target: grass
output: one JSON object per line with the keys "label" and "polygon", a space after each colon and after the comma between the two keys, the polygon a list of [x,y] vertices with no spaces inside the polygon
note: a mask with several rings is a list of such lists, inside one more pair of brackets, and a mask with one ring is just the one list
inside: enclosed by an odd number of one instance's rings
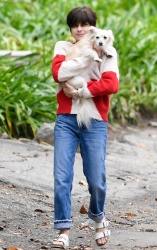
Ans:
{"label": "grass", "polygon": [[155,0],[123,1],[110,0],[106,2],[101,0],[97,1],[71,1],[73,0],[53,1],[48,0],[42,1],[29,0],[25,1],[9,0],[0,2],[0,48],[6,50],[31,50],[33,55],[17,59],[10,59],[9,55],[0,57],[0,131],[5,131],[12,137],[26,136],[27,137],[33,137],[43,122],[53,122],[55,119],[56,106],[55,87],[51,74],[51,62],[55,43],[59,40],[70,40],[70,33],[65,24],[66,20],[66,14],[74,7],[81,5],[90,5],[97,12],[98,20],[97,25],[101,28],[108,28],[112,29],[115,36],[115,43],[114,45],[118,52],[119,56],[120,82],[120,91],[115,95],[111,96],[111,108],[109,117],[111,122],[121,121],[124,125],[127,121],[138,124],[138,114],[153,116],[157,111],[157,83],[156,79],[157,65],[156,43],[157,39],[156,27],[157,19],[157,5]]}

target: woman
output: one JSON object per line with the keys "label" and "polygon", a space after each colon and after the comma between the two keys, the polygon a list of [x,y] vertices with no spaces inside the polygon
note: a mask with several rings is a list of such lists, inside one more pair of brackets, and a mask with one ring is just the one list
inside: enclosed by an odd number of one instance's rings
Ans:
{"label": "woman", "polygon": [[[88,213],[89,218],[95,221],[95,229],[96,227],[95,239],[98,247],[106,244],[110,231],[107,229],[108,223],[105,219],[106,183],[106,168],[105,164],[107,135],[107,126],[110,96],[118,91],[118,75],[117,56],[108,59],[105,55],[98,54],[103,59],[101,63],[95,62],[90,56],[82,55],[77,52],[78,56],[72,60],[68,60],[67,51],[76,44],[65,41],[60,41],[55,45],[54,54],[52,65],[52,72],[54,80],[58,83],[57,98],[58,106],[56,122],[54,132],[54,203],[55,211],[54,228],[60,230],[58,238],[53,241],[53,247],[65,248],[69,246],[69,231],[71,227],[71,195],[73,176],[73,169],[75,154],[77,150],[78,144],[80,144],[80,150],[83,162],[83,171],[88,183],[90,198]],[[97,15],[90,7],[84,6],[72,9],[67,16],[67,24],[76,43],[82,39],[88,31],[90,26],[96,26]],[[77,114],[80,107],[79,102],[74,101],[81,96],[83,98],[92,98],[93,110],[98,111],[91,114],[91,124],[89,129],[84,126],[79,127],[77,121]],[[78,75],[84,77],[87,86],[80,89],[75,89],[67,83],[69,79]],[[85,70],[89,74],[84,74]]]}

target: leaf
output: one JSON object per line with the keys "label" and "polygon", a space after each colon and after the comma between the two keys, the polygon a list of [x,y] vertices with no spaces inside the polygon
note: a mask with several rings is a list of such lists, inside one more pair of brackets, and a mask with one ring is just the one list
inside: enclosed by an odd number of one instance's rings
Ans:
{"label": "leaf", "polygon": [[39,209],[35,209],[34,211],[36,212],[45,213],[43,210]]}
{"label": "leaf", "polygon": [[22,250],[24,249],[12,247],[10,247],[5,250]]}
{"label": "leaf", "polygon": [[127,213],[125,214],[129,217],[133,217],[138,216],[136,214],[132,213]]}
{"label": "leaf", "polygon": [[79,184],[86,186],[88,186],[87,182],[83,180],[81,180],[80,179]]}
{"label": "leaf", "polygon": [[85,206],[83,204],[80,209],[80,213],[83,214],[87,214],[88,212]]}
{"label": "leaf", "polygon": [[129,218],[137,216],[136,214],[132,213],[128,212],[130,213],[126,213],[125,215],[119,217],[124,218]]}
{"label": "leaf", "polygon": [[47,222],[44,222],[40,225],[42,226],[46,226],[50,223]]}

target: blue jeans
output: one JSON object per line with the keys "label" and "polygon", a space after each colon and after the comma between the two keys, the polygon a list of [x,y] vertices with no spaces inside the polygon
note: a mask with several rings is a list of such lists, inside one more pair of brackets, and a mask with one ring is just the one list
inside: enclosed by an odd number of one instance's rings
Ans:
{"label": "blue jeans", "polygon": [[75,155],[80,142],[80,150],[83,162],[83,172],[87,179],[90,196],[90,201],[88,213],[89,218],[97,222],[104,218],[104,214],[106,194],[106,172],[105,161],[106,153],[107,131],[107,123],[104,121],[100,121],[92,119],[90,129],[88,129],[84,126],[80,128],[77,123],[76,115],[70,115],[58,115],[56,121],[54,132],[54,204],[55,210],[54,227],[55,229],[70,228],[71,226],[71,194],[74,171],[73,170]]}

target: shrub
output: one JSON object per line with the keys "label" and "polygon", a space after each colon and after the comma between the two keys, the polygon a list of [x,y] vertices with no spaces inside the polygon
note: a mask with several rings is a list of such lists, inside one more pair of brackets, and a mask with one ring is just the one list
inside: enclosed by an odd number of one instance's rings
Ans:
{"label": "shrub", "polygon": [[114,1],[112,0],[105,2],[101,0],[97,1],[71,1],[73,0],[53,1],[49,0],[41,1],[30,0],[26,1],[18,1],[6,1],[0,2],[0,26],[1,38],[0,43],[1,49],[8,50],[31,50],[34,54],[22,58],[14,59],[10,59],[9,55],[0,57],[0,129],[10,134],[10,136],[17,137],[22,136],[33,137],[42,122],[51,122],[55,120],[56,105],[55,90],[56,85],[53,81],[51,74],[51,63],[54,45],[59,40],[68,40],[71,38],[68,28],[65,24],[66,14],[74,7],[82,4],[91,6],[97,12],[98,20],[98,26],[101,28],[108,28],[112,29],[115,36],[115,46],[119,54],[120,86],[119,92],[111,97],[111,108],[109,117],[111,122],[120,121],[124,123],[129,122],[138,123],[138,114],[140,113],[145,116],[147,114],[152,115],[157,112],[157,87],[156,80],[157,64],[156,45],[157,35],[156,31],[157,15],[157,9],[155,0],[149,1],[144,0],[134,1]]}

